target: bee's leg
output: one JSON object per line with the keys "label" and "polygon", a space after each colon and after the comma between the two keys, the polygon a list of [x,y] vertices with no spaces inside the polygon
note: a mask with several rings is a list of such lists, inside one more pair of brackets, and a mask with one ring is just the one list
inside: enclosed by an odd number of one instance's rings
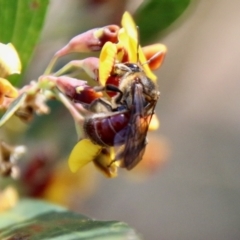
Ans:
{"label": "bee's leg", "polygon": [[107,84],[105,88],[106,88],[107,91],[110,91],[119,93],[117,97],[115,99],[116,104],[120,104],[123,96],[123,92],[117,87],[115,85]]}
{"label": "bee's leg", "polygon": [[99,99],[95,99],[89,106],[88,110],[92,111],[93,112],[99,113],[104,112],[104,113],[113,112],[113,109],[110,103],[106,100],[102,98],[97,98]]}
{"label": "bee's leg", "polygon": [[143,117],[143,115],[148,114],[148,113],[151,109],[151,112],[149,113],[154,113],[154,103],[150,102],[151,103],[146,103],[148,104],[144,106],[144,114],[140,115]]}

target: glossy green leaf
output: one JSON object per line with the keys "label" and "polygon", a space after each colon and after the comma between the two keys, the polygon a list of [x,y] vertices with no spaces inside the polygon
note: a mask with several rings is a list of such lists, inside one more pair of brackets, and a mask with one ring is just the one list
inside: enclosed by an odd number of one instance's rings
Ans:
{"label": "glossy green leaf", "polygon": [[[4,43],[8,43],[10,42],[14,45],[18,52],[23,66],[22,73],[23,73],[27,66],[33,53],[34,48],[37,42],[40,35],[42,29],[47,8],[49,0],[0,0],[0,42]],[[15,76],[14,78],[10,78],[14,81],[14,84],[19,83],[21,76]]]}
{"label": "glossy green leaf", "polygon": [[85,216],[68,211],[63,208],[37,200],[27,200],[27,199],[19,202],[17,206],[10,211],[0,214],[0,239],[4,240],[11,239],[18,239],[41,240],[45,239],[58,240],[82,240],[86,239],[91,240],[91,239],[98,240],[96,239],[113,240],[121,240],[130,239],[132,240],[139,239],[134,230],[132,229],[126,224],[122,222],[112,221],[99,221],[91,219]]}
{"label": "glossy green leaf", "polygon": [[154,37],[173,23],[184,11],[188,6],[191,0],[145,0],[139,8],[136,13],[134,18],[137,24],[140,28],[141,38],[141,42],[145,42]]}

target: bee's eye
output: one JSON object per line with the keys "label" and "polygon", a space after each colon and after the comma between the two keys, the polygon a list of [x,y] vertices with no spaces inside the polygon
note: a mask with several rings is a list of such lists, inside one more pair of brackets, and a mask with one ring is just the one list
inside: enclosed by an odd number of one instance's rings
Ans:
{"label": "bee's eye", "polygon": [[126,63],[125,65],[130,68],[131,71],[134,72],[140,72],[141,71],[140,67],[136,64],[132,63]]}
{"label": "bee's eye", "polygon": [[138,66],[136,64],[132,63],[126,63],[125,65],[132,69],[136,68]]}

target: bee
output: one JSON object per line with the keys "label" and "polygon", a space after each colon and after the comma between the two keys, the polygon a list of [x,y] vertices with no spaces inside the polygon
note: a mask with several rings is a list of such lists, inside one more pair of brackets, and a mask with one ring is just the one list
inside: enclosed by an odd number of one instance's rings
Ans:
{"label": "bee", "polygon": [[97,99],[90,107],[96,113],[86,119],[84,125],[84,130],[89,139],[94,143],[104,147],[116,147],[116,153],[114,161],[121,161],[121,166],[129,170],[133,168],[139,163],[143,156],[147,143],[147,134],[150,122],[152,117],[160,94],[156,86],[146,75],[142,68],[138,64],[130,63],[118,63],[120,64],[115,64],[113,72],[110,78],[114,79],[115,82],[108,81],[105,87],[106,91],[111,92],[113,97],[111,104],[101,98]]}

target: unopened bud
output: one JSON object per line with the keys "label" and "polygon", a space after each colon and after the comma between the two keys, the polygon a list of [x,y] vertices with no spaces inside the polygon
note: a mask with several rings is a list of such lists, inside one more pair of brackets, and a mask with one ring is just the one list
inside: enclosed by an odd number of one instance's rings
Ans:
{"label": "unopened bud", "polygon": [[119,28],[117,25],[111,25],[101,28],[93,29],[76,36],[70,40],[68,44],[58,51],[55,55],[55,56],[60,57],[73,52],[82,52],[97,51],[101,50],[102,46],[108,41],[115,43],[117,42],[117,35]]}

